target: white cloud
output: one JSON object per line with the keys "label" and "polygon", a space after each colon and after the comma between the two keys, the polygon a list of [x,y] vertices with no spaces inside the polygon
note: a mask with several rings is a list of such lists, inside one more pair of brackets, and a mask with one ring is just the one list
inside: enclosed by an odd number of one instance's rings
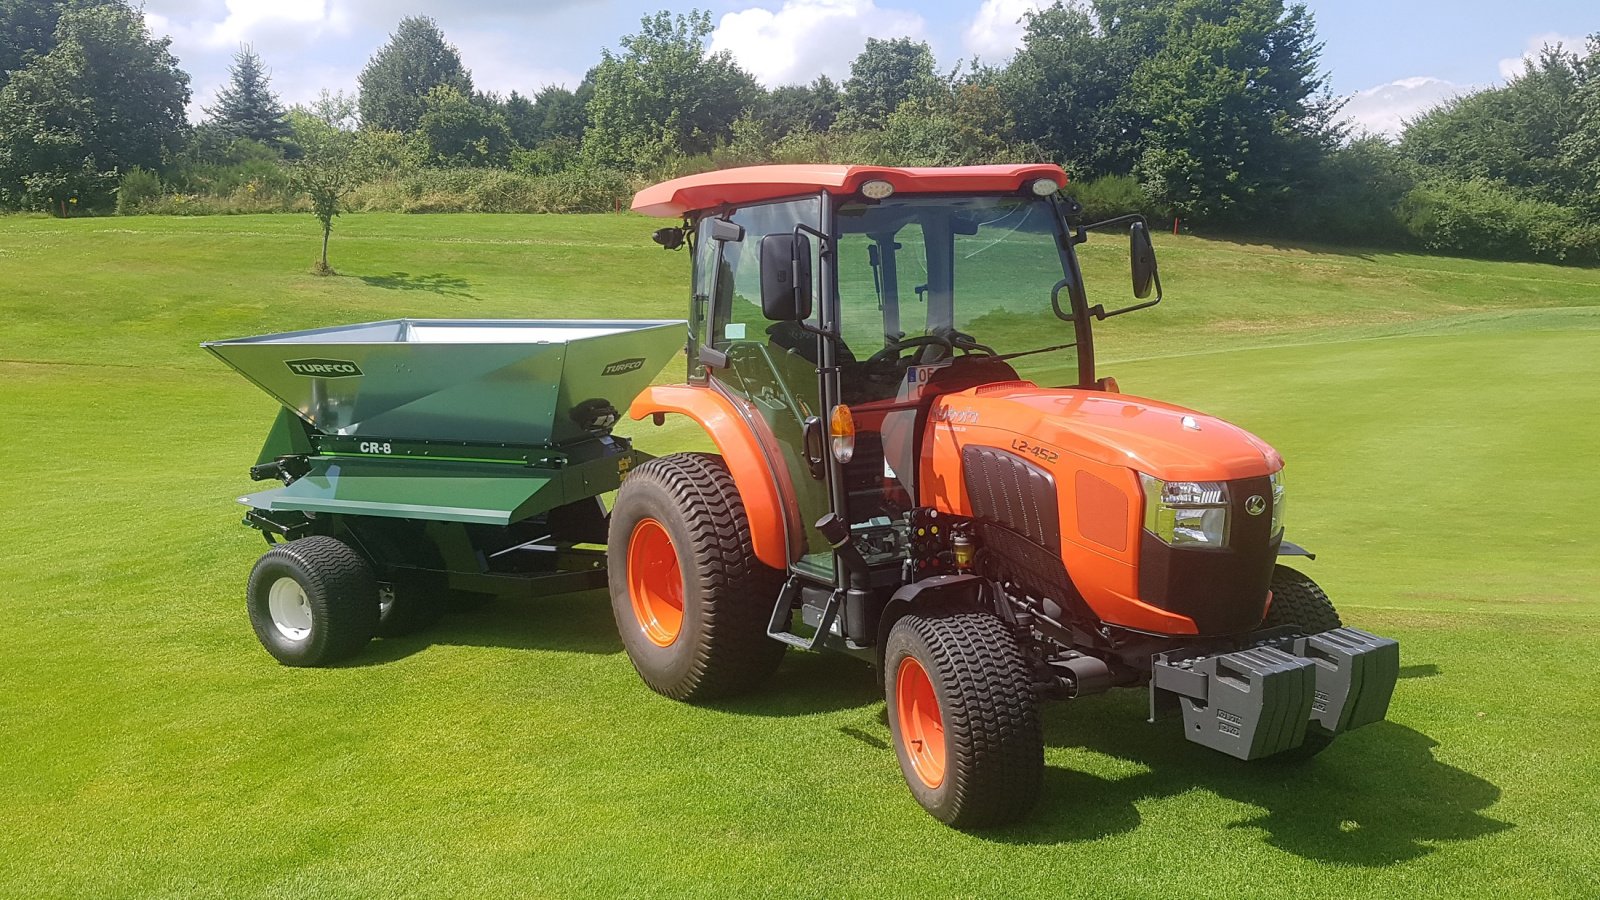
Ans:
{"label": "white cloud", "polygon": [[1022,46],[1025,31],[1024,18],[1027,13],[1039,11],[1044,6],[1044,0],[984,0],[963,34],[963,44],[968,52],[992,63],[999,63],[1010,57],[1014,51]]}
{"label": "white cloud", "polygon": [[1503,79],[1510,80],[1524,73],[1527,63],[1537,60],[1544,46],[1560,44],[1569,52],[1583,52],[1585,47],[1585,38],[1550,32],[1531,36],[1526,43],[1523,56],[1506,58],[1499,61],[1497,70]]}
{"label": "white cloud", "polygon": [[1457,84],[1433,77],[1410,77],[1358,92],[1351,96],[1343,111],[1345,118],[1361,130],[1393,137],[1400,134],[1406,121],[1456,96],[1473,90],[1472,86]]}
{"label": "white cloud", "polygon": [[880,7],[872,0],[786,0],[776,11],[755,7],[722,15],[712,36],[711,51],[729,50],[740,66],[768,86],[812,81],[819,73],[842,79],[848,74],[850,62],[859,54],[869,36],[884,39],[903,37],[924,38],[927,26],[922,16],[913,11]]}

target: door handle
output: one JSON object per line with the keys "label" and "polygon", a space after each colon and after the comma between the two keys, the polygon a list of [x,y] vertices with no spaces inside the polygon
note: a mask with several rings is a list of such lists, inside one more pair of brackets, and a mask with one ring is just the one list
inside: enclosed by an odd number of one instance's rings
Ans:
{"label": "door handle", "polygon": [[803,450],[811,477],[820,481],[825,477],[826,445],[821,419],[815,415],[805,418],[803,425]]}

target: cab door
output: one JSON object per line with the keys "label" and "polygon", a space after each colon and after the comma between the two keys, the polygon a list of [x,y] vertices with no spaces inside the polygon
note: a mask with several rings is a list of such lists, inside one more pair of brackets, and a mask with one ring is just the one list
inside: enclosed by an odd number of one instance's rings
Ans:
{"label": "cab door", "polygon": [[818,368],[820,347],[817,337],[791,322],[770,322],[761,310],[760,242],[767,234],[792,233],[798,224],[817,229],[821,223],[821,202],[818,196],[740,208],[721,220],[739,227],[718,226],[711,217],[701,220],[697,233],[695,285],[706,318],[694,330],[701,338],[697,361],[711,385],[733,398],[761,443],[766,461],[787,507],[791,546],[798,540],[800,555],[791,568],[815,580],[833,584],[835,571],[832,549],[813,524],[829,511],[829,496],[823,470],[809,461],[805,444],[807,421],[825,416],[820,398]]}

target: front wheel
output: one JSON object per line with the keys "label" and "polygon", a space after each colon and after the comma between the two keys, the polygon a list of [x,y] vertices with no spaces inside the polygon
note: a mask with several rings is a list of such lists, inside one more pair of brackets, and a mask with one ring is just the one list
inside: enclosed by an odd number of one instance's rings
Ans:
{"label": "front wheel", "polygon": [[1037,701],[1030,682],[1028,665],[1015,638],[995,616],[979,612],[948,610],[910,614],[894,624],[885,643],[884,672],[888,720],[901,770],[914,797],[936,819],[959,828],[996,826],[1021,818],[1035,802],[1043,775],[1043,737]]}
{"label": "front wheel", "polygon": [[1272,593],[1272,603],[1262,623],[1262,627],[1295,626],[1307,634],[1314,634],[1342,627],[1342,620],[1328,596],[1311,578],[1288,566],[1276,565],[1269,586]]}

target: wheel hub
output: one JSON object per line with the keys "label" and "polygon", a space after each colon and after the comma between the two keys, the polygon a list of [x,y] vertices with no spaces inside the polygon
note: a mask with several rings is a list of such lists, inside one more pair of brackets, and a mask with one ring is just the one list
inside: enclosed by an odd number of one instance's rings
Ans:
{"label": "wheel hub", "polygon": [[291,641],[303,641],[309,637],[313,623],[309,600],[302,586],[293,577],[283,576],[276,580],[268,591],[268,610],[274,626],[282,636]]}
{"label": "wheel hub", "polygon": [[935,689],[925,668],[914,658],[908,656],[901,661],[896,677],[895,704],[899,732],[911,767],[921,782],[930,789],[942,785],[946,770],[946,746],[942,715]]}
{"label": "wheel hub", "polygon": [[684,610],[684,584],[674,545],[665,525],[652,518],[645,518],[636,523],[629,541],[628,558],[628,581],[630,602],[636,618],[645,636],[657,646],[666,647],[674,643],[682,629]]}

